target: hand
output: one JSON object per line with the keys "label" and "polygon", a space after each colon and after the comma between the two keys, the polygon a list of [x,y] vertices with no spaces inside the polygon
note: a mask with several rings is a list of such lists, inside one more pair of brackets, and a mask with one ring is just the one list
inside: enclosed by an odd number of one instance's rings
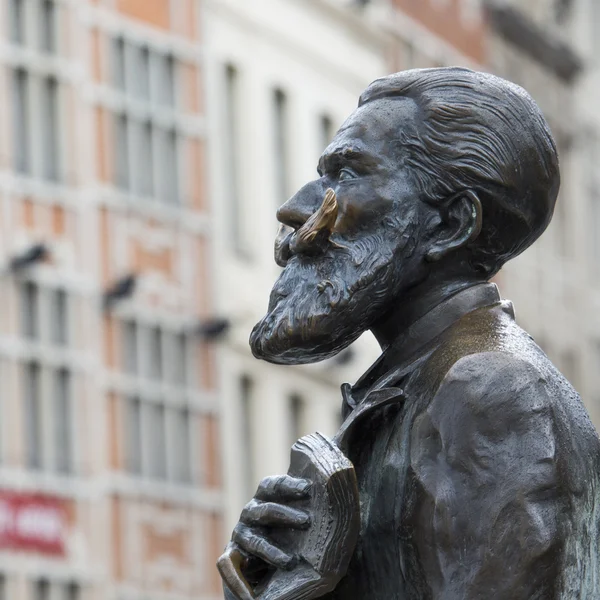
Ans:
{"label": "hand", "polygon": [[285,475],[277,477],[269,477],[261,481],[254,498],[243,510],[239,522],[234,529],[231,541],[218,561],[217,566],[231,597],[241,600],[253,600],[254,594],[245,574],[250,562],[258,560],[278,569],[291,570],[294,566],[298,557],[290,555],[273,545],[264,535],[264,529],[280,528],[305,529],[311,524],[309,512],[288,506],[284,503],[305,499],[310,495],[311,482]]}

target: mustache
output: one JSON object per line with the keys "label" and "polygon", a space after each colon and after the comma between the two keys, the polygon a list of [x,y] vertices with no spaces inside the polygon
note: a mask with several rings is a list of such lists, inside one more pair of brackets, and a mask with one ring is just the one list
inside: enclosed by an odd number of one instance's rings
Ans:
{"label": "mustache", "polygon": [[336,194],[333,189],[327,188],[321,207],[296,231],[283,223],[280,227],[275,242],[275,261],[280,267],[285,267],[292,254],[308,254],[325,251],[326,247],[332,243],[330,239],[334,229],[338,214],[339,207]]}

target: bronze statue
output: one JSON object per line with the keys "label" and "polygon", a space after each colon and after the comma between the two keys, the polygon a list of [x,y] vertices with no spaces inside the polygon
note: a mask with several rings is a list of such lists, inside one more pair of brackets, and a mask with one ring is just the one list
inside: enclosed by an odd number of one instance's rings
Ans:
{"label": "bronze statue", "polygon": [[600,440],[577,393],[515,320],[512,307],[489,281],[507,261],[522,252],[540,236],[551,219],[559,187],[557,147],[537,105],[523,89],[497,77],[460,68],[403,71],[371,83],[319,161],[319,178],[306,185],[277,211],[282,226],[276,244],[276,260],[284,268],[272,291],[267,315],[254,328],[250,341],[254,356],[279,364],[311,363],[334,355],[370,329],[382,347],[380,359],[352,386],[342,386],[345,423],[333,441],[317,434],[295,444],[289,475],[264,480],[245,510],[219,563],[227,599],[308,600],[315,598],[346,600],[550,600],[600,600]]}

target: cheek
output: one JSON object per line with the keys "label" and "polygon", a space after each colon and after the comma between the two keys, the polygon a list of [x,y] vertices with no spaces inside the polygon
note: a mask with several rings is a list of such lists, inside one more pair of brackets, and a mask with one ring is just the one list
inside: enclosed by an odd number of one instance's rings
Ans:
{"label": "cheek", "polygon": [[354,183],[346,186],[339,186],[336,191],[338,202],[338,217],[335,228],[336,232],[343,234],[351,234],[355,232],[368,231],[381,226],[382,223],[393,210],[394,202],[380,194],[366,183],[358,184]]}

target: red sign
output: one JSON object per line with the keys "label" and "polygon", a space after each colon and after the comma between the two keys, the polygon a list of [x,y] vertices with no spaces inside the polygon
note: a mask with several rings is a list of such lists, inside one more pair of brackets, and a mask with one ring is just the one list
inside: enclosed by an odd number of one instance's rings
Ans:
{"label": "red sign", "polygon": [[0,492],[0,549],[10,549],[34,552],[55,556],[64,556],[68,527],[67,518],[64,501],[54,497],[36,494],[21,494],[9,492]]}

